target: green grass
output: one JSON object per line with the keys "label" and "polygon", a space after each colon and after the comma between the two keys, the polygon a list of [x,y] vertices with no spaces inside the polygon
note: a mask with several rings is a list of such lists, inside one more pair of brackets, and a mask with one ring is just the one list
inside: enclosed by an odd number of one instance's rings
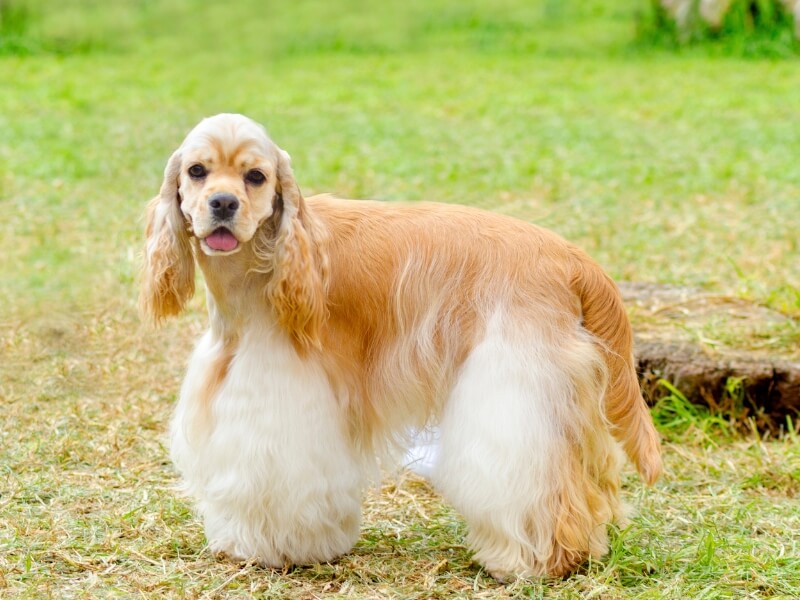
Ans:
{"label": "green grass", "polygon": [[[142,202],[155,191],[165,158],[200,116],[224,110],[245,112],[266,124],[278,142],[291,152],[303,189],[382,199],[434,199],[475,204],[538,221],[584,246],[617,277],[693,284],[749,296],[783,310],[800,311],[796,262],[800,171],[796,170],[797,139],[791,124],[800,107],[796,63],[680,58],[658,52],[642,57],[627,49],[633,34],[633,15],[621,11],[580,16],[573,35],[567,17],[509,1],[509,14],[445,3],[441,13],[392,5],[399,25],[384,44],[380,16],[344,10],[340,30],[330,26],[331,8],[280,10],[274,15],[198,15],[177,1],[161,20],[151,16],[146,28],[101,38],[95,20],[110,17],[97,8],[82,26],[97,46],[114,45],[113,51],[7,57],[1,62],[0,173],[4,198],[20,209],[2,223],[8,259],[0,270],[4,304],[22,292],[34,305],[57,296],[82,305],[87,295],[125,296],[134,276]],[[601,25],[581,50],[571,51],[576,37],[594,21]],[[180,23],[182,36],[172,34],[166,21]],[[70,44],[89,44],[73,32]],[[235,25],[238,18],[247,22],[242,34]],[[350,44],[328,43],[336,35]]]}
{"label": "green grass", "polygon": [[616,535],[613,553],[570,579],[497,585],[469,561],[462,521],[419,481],[388,482],[368,499],[361,543],[337,564],[278,573],[219,562],[207,553],[199,525],[171,488],[175,480],[161,440],[189,350],[203,326],[203,298],[195,298],[187,315],[156,332],[141,325],[134,310],[144,204],[157,190],[167,156],[202,116],[221,111],[241,111],[266,124],[276,141],[291,153],[303,191],[393,200],[431,199],[471,204],[543,223],[584,247],[617,278],[696,285],[732,297],[749,298],[796,318],[734,340],[712,330],[702,334],[732,347],[759,345],[767,335],[777,353],[798,348],[800,196],[796,115],[800,113],[800,72],[795,61],[719,58],[697,51],[674,54],[636,38],[638,0],[571,2],[388,2],[306,2],[264,6],[254,1],[209,5],[191,0],[105,2],[32,0],[28,15],[0,28],[0,199],[3,260],[0,264],[0,440],[0,596],[246,597],[269,592],[308,597],[475,597],[732,598],[800,595],[797,495],[800,479],[797,439],[740,437],[673,399],[655,412],[667,440],[667,477],[652,491],[629,477],[625,494],[638,513],[629,529]]}

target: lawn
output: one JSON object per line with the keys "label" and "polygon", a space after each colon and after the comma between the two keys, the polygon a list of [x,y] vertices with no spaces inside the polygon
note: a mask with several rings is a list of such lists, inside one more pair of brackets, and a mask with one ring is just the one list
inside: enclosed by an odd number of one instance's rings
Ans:
{"label": "lawn", "polygon": [[666,476],[649,490],[631,474],[624,491],[636,514],[629,529],[617,533],[611,555],[571,578],[498,585],[469,560],[462,521],[419,479],[390,477],[367,497],[362,539],[353,552],[336,563],[282,573],[218,562],[204,550],[202,530],[179,495],[162,439],[191,345],[204,326],[204,299],[196,296],[187,314],[156,331],[140,323],[134,303],[145,204],[157,191],[166,158],[200,117],[217,112],[243,112],[265,124],[276,141],[290,152],[302,190],[392,201],[430,199],[476,205],[544,224],[587,249],[618,279],[691,285],[770,306],[794,318],[775,330],[724,343],[797,355],[800,344],[800,168],[800,62],[740,57],[693,49],[668,52],[636,36],[637,14],[650,6],[643,0],[457,2],[449,0],[374,3],[312,0],[273,6],[253,0],[209,6],[196,0],[93,2],[30,0],[28,16],[0,11],[0,230],[4,259],[0,264],[0,596],[248,597],[254,595],[369,597],[485,597],[720,598],[800,596],[799,510],[800,453],[796,436],[767,439],[734,434],[720,419],[669,400],[655,412],[665,437]]}

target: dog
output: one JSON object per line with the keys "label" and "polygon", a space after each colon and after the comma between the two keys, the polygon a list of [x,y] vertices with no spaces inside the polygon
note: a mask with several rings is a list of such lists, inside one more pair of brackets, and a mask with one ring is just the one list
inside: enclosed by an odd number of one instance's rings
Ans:
{"label": "dog", "polygon": [[304,198],[294,177],[289,155],[271,140],[263,127],[242,115],[220,114],[199,122],[168,160],[159,194],[148,205],[140,308],[154,322],[179,313],[194,293],[196,263],[204,274],[210,325],[192,353],[170,427],[171,457],[203,521],[210,550],[228,557],[274,567],[331,561],[351,550],[359,536],[362,493],[381,457],[394,456],[413,432],[434,423],[438,430],[432,483],[467,521],[469,543],[478,562],[497,579],[544,575],[563,576],[608,550],[608,525],[625,518],[620,495],[621,447],[649,485],[661,472],[660,442],[639,387],[633,360],[631,327],[615,284],[586,253],[541,227],[474,208],[436,203],[403,204],[337,199],[326,194]]}

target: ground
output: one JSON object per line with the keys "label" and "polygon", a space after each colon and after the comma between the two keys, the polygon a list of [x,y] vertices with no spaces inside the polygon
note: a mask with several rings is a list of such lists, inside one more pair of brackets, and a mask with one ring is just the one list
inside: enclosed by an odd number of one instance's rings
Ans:
{"label": "ground", "polygon": [[[797,270],[800,185],[796,117],[800,112],[800,76],[795,59],[773,60],[658,48],[636,36],[638,0],[567,2],[386,2],[379,13],[360,1],[287,3],[266,8],[256,1],[207,5],[195,0],[106,3],[31,1],[32,21],[13,45],[0,21],[0,239],[4,259],[0,263],[0,596],[34,598],[120,596],[171,597],[487,597],[717,598],[800,597],[797,494],[800,487],[800,458],[793,420],[780,436],[745,433],[724,414],[690,404],[668,387],[653,412],[665,440],[666,476],[652,489],[627,474],[624,495],[634,510],[631,527],[615,534],[611,554],[568,579],[496,584],[472,562],[464,544],[464,523],[421,480],[390,477],[367,497],[361,541],[340,562],[283,573],[227,564],[208,554],[198,521],[178,494],[163,435],[192,343],[204,327],[204,299],[198,294],[186,314],[155,331],[140,322],[135,306],[144,205],[156,193],[168,155],[200,117],[222,111],[242,111],[265,124],[277,142],[291,153],[302,190],[389,201],[430,199],[476,205],[543,224],[585,248],[618,280],[697,287],[706,293],[765,306],[785,317],[779,323],[759,322],[746,334],[732,335],[725,321],[687,330],[698,342],[745,352],[794,353],[800,341],[800,274]],[[634,327],[645,333],[651,318],[630,304]]]}

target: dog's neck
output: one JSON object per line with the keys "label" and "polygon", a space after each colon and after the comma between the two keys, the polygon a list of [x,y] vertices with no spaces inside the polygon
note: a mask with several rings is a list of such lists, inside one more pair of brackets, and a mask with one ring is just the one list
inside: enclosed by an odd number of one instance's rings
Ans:
{"label": "dog's neck", "polygon": [[237,253],[226,256],[208,256],[201,249],[195,239],[195,257],[198,265],[202,271],[205,279],[210,323],[213,331],[222,339],[227,340],[238,338],[249,320],[253,318],[253,307],[264,303],[264,291],[267,275],[251,270],[255,259],[251,243],[245,243]]}

